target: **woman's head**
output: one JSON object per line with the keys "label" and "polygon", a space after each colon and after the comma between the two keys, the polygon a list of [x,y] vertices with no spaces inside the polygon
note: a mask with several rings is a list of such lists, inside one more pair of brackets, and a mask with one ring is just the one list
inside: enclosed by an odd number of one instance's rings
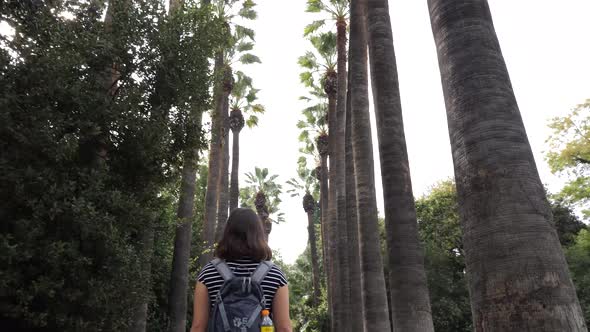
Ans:
{"label": "woman's head", "polygon": [[231,213],[229,217],[222,237],[216,249],[215,254],[217,257],[225,260],[239,259],[244,257],[248,257],[257,260],[270,260],[272,257],[272,253],[265,239],[264,231],[258,215],[252,210],[248,208],[236,208]]}

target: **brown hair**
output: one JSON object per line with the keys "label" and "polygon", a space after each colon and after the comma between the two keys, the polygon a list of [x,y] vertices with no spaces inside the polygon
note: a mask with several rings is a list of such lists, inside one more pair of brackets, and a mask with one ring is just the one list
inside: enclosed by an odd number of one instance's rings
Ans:
{"label": "brown hair", "polygon": [[265,260],[270,260],[272,257],[272,253],[266,241],[262,224],[257,214],[252,209],[246,208],[236,208],[231,213],[226,224],[223,235],[215,250],[215,256],[225,260],[233,260],[247,257],[258,261]]}

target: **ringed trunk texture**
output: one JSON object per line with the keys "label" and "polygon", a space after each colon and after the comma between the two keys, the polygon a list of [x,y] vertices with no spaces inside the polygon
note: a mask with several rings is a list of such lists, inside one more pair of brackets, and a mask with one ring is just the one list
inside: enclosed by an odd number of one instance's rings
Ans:
{"label": "ringed trunk texture", "polygon": [[314,211],[307,211],[308,223],[308,234],[312,267],[313,303],[315,307],[319,303],[319,299],[321,295],[320,288],[320,282],[318,261],[318,257],[316,239],[314,220]]}
{"label": "ringed trunk texture", "polygon": [[326,217],[325,221],[326,241],[327,266],[328,298],[328,303],[330,318],[331,331],[340,331],[340,322],[335,316],[340,312],[338,306],[342,303],[338,301],[337,289],[334,285],[338,285],[337,262],[338,262],[337,241],[337,231],[336,226],[337,213],[336,196],[335,173],[335,158],[332,152],[335,142],[334,142],[336,122],[336,96],[328,94],[328,122],[329,134],[328,138],[329,154],[327,172],[328,184]]}
{"label": "ringed trunk texture", "polygon": [[229,92],[224,92],[224,99],[223,101],[224,105],[221,118],[220,120],[222,128],[221,133],[221,146],[220,169],[218,196],[218,216],[215,237],[215,242],[219,241],[223,233],[228,218],[229,196],[229,127],[228,123],[229,117],[228,113],[229,111]]}
{"label": "ringed trunk texture", "polygon": [[239,139],[240,131],[233,131],[232,134],[233,143],[232,150],[232,156],[231,160],[232,164],[230,192],[230,212],[238,207],[239,193]]}
{"label": "ringed trunk texture", "polygon": [[346,218],[345,163],[345,149],[344,145],[345,133],[345,127],[347,71],[347,32],[345,19],[338,19],[337,24],[337,76],[338,82],[335,125],[330,136],[333,144],[330,148],[330,159],[334,160],[333,167],[330,173],[330,179],[334,186],[335,199],[334,204],[335,212],[333,224],[334,228],[334,237],[333,250],[336,254],[333,261],[335,267],[334,271],[336,278],[334,285],[338,285],[337,298],[335,298],[337,311],[334,316],[341,328],[336,331],[351,331],[350,312],[354,309],[350,307],[350,270],[348,253],[349,247],[347,239]]}
{"label": "ringed trunk texture", "polygon": [[437,49],[453,156],[463,235],[472,311],[475,331],[587,331],[586,325],[557,235],[551,224],[552,215],[537,169],[494,28],[488,3],[484,0],[428,0],[433,33]]}
{"label": "ringed trunk texture", "polygon": [[184,332],[186,328],[187,298],[188,290],[189,264],[191,244],[191,232],[194,209],[194,203],[196,180],[196,166],[198,162],[198,151],[187,151],[184,158],[178,210],[177,214],[179,222],[176,228],[172,268],[169,295],[169,313],[170,319],[168,328],[168,332]]}
{"label": "ringed trunk texture", "polygon": [[[321,155],[321,169],[320,192],[320,225],[322,244],[323,269],[326,280],[326,284],[329,289],[331,283],[329,280],[330,277],[328,267],[328,263],[329,259],[327,247],[327,227],[326,225],[327,221],[328,199],[328,168],[327,155]],[[331,291],[328,291],[328,300],[331,293]],[[327,309],[331,310],[329,304]],[[330,300],[327,301],[330,303]]]}
{"label": "ringed trunk texture", "polygon": [[385,284],[378,226],[375,187],[373,154],[369,113],[367,62],[366,0],[351,0],[350,21],[350,52],[349,56],[351,77],[349,84],[351,91],[351,138],[354,161],[356,188],[356,194],[359,230],[361,272],[363,299],[363,321],[364,331],[391,331]]}
{"label": "ringed trunk texture", "polygon": [[215,105],[212,113],[211,126],[211,139],[209,155],[207,187],[205,196],[203,229],[204,251],[199,258],[199,265],[203,268],[213,257],[213,247],[215,235],[217,211],[218,189],[220,172],[221,144],[221,131],[222,125],[221,120],[224,104],[224,100],[223,85],[220,80],[224,76],[220,73],[224,70],[223,55],[221,51],[216,54],[214,71],[217,77],[215,96]]}
{"label": "ringed trunk texture", "polygon": [[[345,220],[348,239],[348,253],[350,269],[350,291],[349,296],[351,305],[356,304],[348,313],[350,317],[351,331],[363,331],[363,311],[361,271],[359,245],[358,222],[358,216],[356,208],[356,187],[353,155],[351,137],[351,112],[350,97],[351,91],[347,88],[346,122],[345,120],[345,160],[346,174],[345,179],[346,185],[346,216]],[[350,70],[348,76],[350,81]]]}
{"label": "ringed trunk texture", "polygon": [[387,0],[368,0],[368,10],[367,17],[371,79],[376,118],[384,200],[385,225],[388,254],[391,313],[393,331],[434,332],[422,247],[419,240],[416,216],[404,130],[394,47]]}

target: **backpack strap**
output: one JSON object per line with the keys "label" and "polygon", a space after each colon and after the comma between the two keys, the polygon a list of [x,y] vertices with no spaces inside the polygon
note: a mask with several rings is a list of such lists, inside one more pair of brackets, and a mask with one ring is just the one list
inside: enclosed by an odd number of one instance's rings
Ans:
{"label": "backpack strap", "polygon": [[272,262],[268,261],[262,261],[258,266],[251,276],[251,280],[260,283],[271,269],[272,268],[274,264]]}
{"label": "backpack strap", "polygon": [[215,259],[211,261],[211,263],[220,274],[224,280],[225,281],[231,280],[234,276],[231,270],[224,261],[218,258]]}

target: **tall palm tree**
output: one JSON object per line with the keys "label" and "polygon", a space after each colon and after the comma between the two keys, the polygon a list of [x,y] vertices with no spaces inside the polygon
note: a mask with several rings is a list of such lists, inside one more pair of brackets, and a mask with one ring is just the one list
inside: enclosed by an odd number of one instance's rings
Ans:
{"label": "tall palm tree", "polygon": [[358,222],[360,245],[360,252],[363,305],[364,331],[391,331],[379,237],[375,188],[373,153],[369,113],[367,61],[366,0],[351,0],[350,29],[350,52],[349,56],[350,66],[351,116],[351,138],[356,185]]}
{"label": "tall palm tree", "polygon": [[391,316],[394,331],[421,331],[430,332],[434,331],[431,312],[423,254],[418,236],[416,216],[403,123],[395,55],[387,0],[368,0],[367,22],[371,78],[374,104],[375,108],[384,200],[385,224],[388,255]]}
{"label": "tall palm tree", "polygon": [[[345,222],[346,216],[345,175],[345,160],[344,141],[347,74],[346,43],[347,21],[349,9],[349,0],[308,0],[307,12],[319,12],[323,11],[329,14],[330,19],[336,22],[337,49],[336,106],[334,113],[329,113],[329,146],[330,162],[329,183],[330,181],[327,222],[329,231],[329,251],[333,253],[329,262],[335,278],[334,282],[338,284],[340,289],[345,292],[335,292],[336,296],[333,300],[333,311],[331,315],[331,325],[333,330],[343,331],[350,328],[350,315],[342,309],[348,307],[349,297],[341,295],[350,291],[350,282],[348,277],[350,268],[347,255],[345,253],[348,248],[347,243],[347,233],[342,226]],[[311,33],[319,26],[323,25],[323,21],[316,21],[307,27],[305,33]]]}
{"label": "tall palm tree", "polygon": [[308,244],[310,248],[312,271],[312,277],[313,293],[312,302],[315,307],[318,304],[321,293],[320,284],[320,274],[318,262],[318,258],[315,229],[314,214],[317,206],[317,202],[315,196],[317,197],[319,193],[317,182],[312,170],[310,170],[305,167],[299,167],[297,171],[300,180],[293,178],[286,182],[292,187],[286,192],[291,193],[291,197],[296,197],[304,193],[302,200],[302,206],[307,215],[308,221]]}
{"label": "tall palm tree", "polygon": [[494,28],[488,3],[484,0],[428,0],[433,34],[437,49],[446,107],[461,219],[474,329],[478,331],[588,331],[556,232],[551,225],[552,214],[537,169]]}
{"label": "tall palm tree", "polygon": [[[356,190],[355,173],[353,159],[351,127],[351,93],[350,86],[348,86],[347,97],[345,131],[345,161],[346,173],[345,178],[346,200],[346,225],[348,244],[348,255],[350,267],[349,274],[351,287],[349,296],[351,304],[355,304],[355,308],[347,313],[350,315],[351,331],[363,331],[363,309],[361,271],[359,245],[358,222],[358,213],[356,209]],[[350,69],[348,72],[348,79],[350,82]]]}
{"label": "tall palm tree", "polygon": [[[257,100],[258,89],[253,88],[251,79],[241,72],[236,72],[237,79],[232,92],[230,105],[231,111],[229,119],[229,128],[231,129],[233,138],[232,155],[232,163],[230,195],[230,211],[238,207],[239,193],[239,180],[238,176],[239,168],[239,134],[245,124],[250,128],[258,124],[258,118],[256,114],[264,113],[265,109],[262,105],[253,103]],[[249,114],[248,119],[244,119],[244,113]]]}
{"label": "tall palm tree", "polygon": [[[211,125],[211,141],[209,153],[209,169],[207,187],[205,198],[205,207],[203,225],[203,237],[205,248],[212,248],[215,238],[217,219],[225,220],[227,215],[227,199],[224,199],[219,208],[220,194],[224,198],[228,191],[227,181],[229,162],[229,151],[226,143],[229,130],[227,126],[229,95],[233,86],[233,78],[231,65],[234,60],[244,63],[261,62],[257,57],[245,51],[253,48],[254,31],[243,26],[232,23],[236,16],[250,20],[256,19],[257,15],[254,9],[255,3],[251,0],[243,0],[241,9],[235,14],[235,4],[242,0],[216,0],[211,4],[217,16],[224,21],[229,36],[227,45],[216,52],[214,72],[217,78],[216,83]],[[212,258],[212,250],[206,250],[199,256],[199,262],[202,267]]]}
{"label": "tall palm tree", "polygon": [[[282,185],[275,183],[279,175],[269,175],[268,168],[263,168],[255,167],[254,173],[246,173],[246,182],[248,186],[240,189],[240,198],[242,202],[242,206],[255,207],[258,213],[265,230],[267,241],[269,235],[272,230],[272,223],[279,223],[285,221],[284,214],[279,211],[279,206],[281,202],[280,196],[282,192]],[[270,219],[272,215],[276,220]]]}

